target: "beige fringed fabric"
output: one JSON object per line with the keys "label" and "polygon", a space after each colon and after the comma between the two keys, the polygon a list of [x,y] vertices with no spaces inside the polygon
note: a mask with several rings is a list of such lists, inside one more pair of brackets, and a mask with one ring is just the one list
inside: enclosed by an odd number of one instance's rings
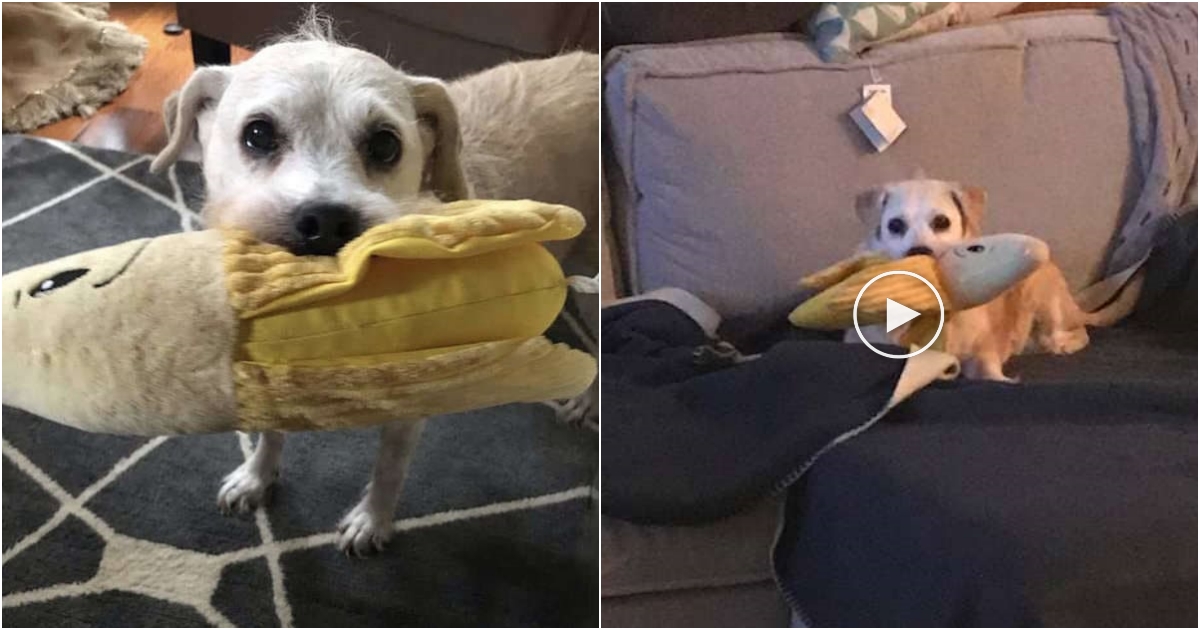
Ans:
{"label": "beige fringed fabric", "polygon": [[90,115],[125,89],[129,79],[142,62],[147,45],[145,38],[132,33],[122,24],[108,21],[108,3],[4,3],[3,8],[3,128],[5,132],[27,131],[71,115]]}

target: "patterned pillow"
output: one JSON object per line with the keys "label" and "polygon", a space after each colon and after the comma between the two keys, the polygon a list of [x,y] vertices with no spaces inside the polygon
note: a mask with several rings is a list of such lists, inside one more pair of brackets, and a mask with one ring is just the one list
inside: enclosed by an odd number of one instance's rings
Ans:
{"label": "patterned pillow", "polygon": [[870,2],[824,3],[821,8],[811,19],[808,26],[808,33],[815,40],[821,58],[828,62],[845,62],[853,60],[859,53],[873,45],[926,33],[951,24],[957,11],[955,3],[914,2],[910,3]]}

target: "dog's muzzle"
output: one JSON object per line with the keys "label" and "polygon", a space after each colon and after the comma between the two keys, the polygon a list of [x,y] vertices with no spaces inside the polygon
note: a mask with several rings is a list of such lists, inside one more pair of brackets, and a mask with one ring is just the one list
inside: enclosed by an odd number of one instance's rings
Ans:
{"label": "dog's muzzle", "polygon": [[336,255],[344,245],[358,236],[365,230],[360,214],[347,205],[324,202],[309,202],[298,207],[292,212],[291,219],[292,232],[288,247],[294,255]]}

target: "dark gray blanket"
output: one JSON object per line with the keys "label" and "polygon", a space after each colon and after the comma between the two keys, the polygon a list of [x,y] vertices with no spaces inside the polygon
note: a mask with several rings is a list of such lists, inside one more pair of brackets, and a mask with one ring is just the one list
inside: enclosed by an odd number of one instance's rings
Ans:
{"label": "dark gray blanket", "polygon": [[817,626],[1186,626],[1196,622],[1196,332],[1168,334],[1134,328],[1098,331],[1090,348],[1072,357],[1030,357],[1012,366],[1026,384],[956,383],[930,387],[889,414],[888,421],[825,455],[788,494],[785,525],[774,553],[775,566],[789,602]]}
{"label": "dark gray blanket", "polygon": [[606,407],[602,474],[603,510],[610,515],[641,523],[690,523],[724,517],[785,485],[788,509],[773,557],[778,580],[792,608],[811,625],[888,626],[1185,624],[1196,619],[1196,331],[1163,332],[1138,325],[1095,332],[1092,346],[1071,357],[1021,357],[1011,368],[1025,380],[1021,385],[961,381],[931,385],[862,434],[825,450],[803,477],[795,475],[833,439],[863,423],[886,399],[902,365],[826,340],[777,343],[761,360],[734,366],[715,357],[701,331],[673,307],[660,302],[643,302],[605,311],[602,389]]}
{"label": "dark gray blanket", "polygon": [[[757,361],[737,365],[684,314],[663,302],[632,303],[605,310],[602,388],[607,415],[603,437],[603,511],[613,516],[642,523],[686,523],[721,518],[779,489],[787,492],[785,515],[772,559],[785,598],[800,618],[813,626],[1190,625],[1196,621],[1197,436],[1196,221],[1194,213],[1170,224],[1146,264],[1146,287],[1133,317],[1121,327],[1093,331],[1091,346],[1073,356],[1021,356],[1010,365],[1022,384],[959,381],[934,383],[860,434],[849,433],[881,406],[899,374],[901,362],[882,359],[862,348],[786,334]],[[842,433],[851,437],[824,449]]]}
{"label": "dark gray blanket", "polygon": [[927,388],[866,434],[829,452],[788,495],[785,522],[773,558],[786,598],[812,625],[999,626],[1190,626],[1196,622],[1197,432],[1197,225],[1195,212],[1168,223],[1145,265],[1146,281],[1133,316],[1120,327],[1092,331],[1092,345],[1074,356],[1017,356],[1010,369],[1024,384],[954,383]]}
{"label": "dark gray blanket", "polygon": [[822,449],[871,420],[890,399],[905,362],[879,357],[866,348],[827,341],[779,344],[755,361],[740,363],[722,347],[714,347],[694,321],[666,302],[644,301],[608,308],[602,315],[602,397],[606,421],[602,437],[602,508],[607,515],[643,523],[690,523],[720,518],[734,513],[778,487],[786,487]]}

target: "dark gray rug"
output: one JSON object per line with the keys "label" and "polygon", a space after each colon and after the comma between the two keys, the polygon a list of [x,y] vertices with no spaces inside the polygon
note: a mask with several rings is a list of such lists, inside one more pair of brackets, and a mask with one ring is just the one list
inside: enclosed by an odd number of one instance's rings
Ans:
{"label": "dark gray rug", "polygon": [[[285,447],[282,479],[268,507],[241,518],[221,516],[214,502],[220,479],[244,460],[250,437],[234,434],[147,439],[109,436],[76,431],[6,407],[3,414],[3,614],[5,626],[343,626],[598,625],[597,512],[593,501],[598,457],[595,429],[563,426],[545,405],[513,405],[435,419],[425,429],[397,515],[398,533],[382,555],[364,560],[347,559],[332,546],[336,522],[357,500],[369,474],[377,439],[373,430],[293,435]],[[196,164],[179,163],[168,178],[150,175],[148,157],[16,136],[3,137],[3,267],[5,271],[129,239],[197,228],[203,182]],[[549,336],[593,347],[592,340],[569,339],[578,326],[559,321]]]}

